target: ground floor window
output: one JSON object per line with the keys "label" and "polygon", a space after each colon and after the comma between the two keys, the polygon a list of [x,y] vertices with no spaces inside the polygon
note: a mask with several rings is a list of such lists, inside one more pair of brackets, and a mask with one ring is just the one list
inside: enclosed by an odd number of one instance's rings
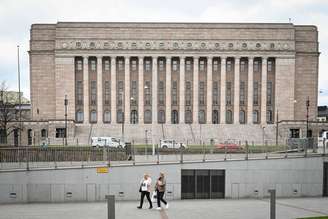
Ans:
{"label": "ground floor window", "polygon": [[300,129],[290,129],[290,138],[300,138]]}
{"label": "ground floor window", "polygon": [[5,137],[6,133],[4,129],[0,129],[0,144],[5,144],[6,142],[6,135]]}
{"label": "ground floor window", "polygon": [[56,138],[65,138],[66,136],[66,129],[64,128],[56,128]]}

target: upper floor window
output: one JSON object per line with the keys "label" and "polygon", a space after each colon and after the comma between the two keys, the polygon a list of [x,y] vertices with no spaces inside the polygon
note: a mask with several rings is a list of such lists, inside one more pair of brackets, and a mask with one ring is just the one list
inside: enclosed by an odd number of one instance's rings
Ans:
{"label": "upper floor window", "polygon": [[258,122],[259,124],[259,112],[256,110],[254,110],[253,113],[253,123],[257,124]]}
{"label": "upper floor window", "polygon": [[145,71],[150,72],[151,70],[151,60],[147,60],[149,59],[145,60]]}
{"label": "upper floor window", "polygon": [[177,95],[178,97],[177,85],[177,81],[173,81],[172,86],[172,105],[177,105],[178,99]]}
{"label": "upper floor window", "polygon": [[219,64],[218,60],[213,60],[213,71],[216,72],[219,70]]}
{"label": "upper floor window", "polygon": [[256,80],[253,85],[253,105],[258,105],[259,103],[259,84]]}
{"label": "upper floor window", "polygon": [[91,110],[90,117],[90,122],[93,123],[97,122],[97,113],[94,109],[92,112]]}
{"label": "upper floor window", "polygon": [[130,121],[131,124],[137,124],[138,122],[138,112],[136,110],[132,110],[131,112]]}
{"label": "upper floor window", "polygon": [[245,111],[241,110],[239,113],[239,120],[240,124],[245,124],[246,120]]}
{"label": "upper floor window", "polygon": [[199,123],[201,124],[205,124],[206,123],[205,112],[204,110],[200,110],[199,113],[198,117],[199,115]]}
{"label": "upper floor window", "polygon": [[226,123],[228,124],[232,124],[232,111],[231,110],[227,110],[226,113]]}
{"label": "upper floor window", "polygon": [[150,110],[146,110],[144,113],[144,122],[145,124],[149,124],[152,123],[152,114]]}
{"label": "upper floor window", "polygon": [[159,81],[158,92],[158,98],[159,96],[158,100],[158,104],[162,106],[164,106],[165,97],[164,88],[164,81]]}
{"label": "upper floor window", "polygon": [[219,114],[218,110],[213,110],[212,120],[213,124],[218,124],[219,122]]}
{"label": "upper floor window", "polygon": [[260,61],[256,60],[254,60],[254,72],[260,72]]}
{"label": "upper floor window", "polygon": [[110,123],[111,121],[111,115],[110,111],[105,111],[104,114],[104,122],[106,123]]}
{"label": "upper floor window", "polygon": [[165,123],[165,111],[164,110],[160,110],[159,112],[158,110],[158,123],[162,124]]}
{"label": "upper floor window", "polygon": [[245,60],[242,60],[240,63],[240,72],[243,73],[247,72],[247,65]]}
{"label": "upper floor window", "polygon": [[186,110],[185,115],[185,123],[190,124],[192,123],[192,111],[190,110]]}
{"label": "upper floor window", "polygon": [[226,105],[231,105],[232,103],[232,91],[231,82],[226,82]]}
{"label": "upper floor window", "polygon": [[76,112],[76,121],[79,122],[83,122],[83,112],[80,110]]}
{"label": "upper floor window", "polygon": [[186,71],[191,71],[192,69],[192,65],[191,60],[186,60]]}
{"label": "upper floor window", "polygon": [[159,67],[159,71],[164,71],[165,67],[164,69],[164,60],[162,59],[160,59],[158,63]]}
{"label": "upper floor window", "polygon": [[131,63],[131,69],[132,71],[136,71],[137,69],[137,60],[133,59]]}
{"label": "upper floor window", "polygon": [[179,123],[178,112],[177,110],[173,110],[172,113],[172,118],[171,116],[172,122],[172,124],[178,124]]}
{"label": "upper floor window", "polygon": [[267,113],[266,117],[267,115],[267,123],[273,123],[273,114],[272,110],[268,110]]}
{"label": "upper floor window", "polygon": [[227,60],[226,66],[226,70],[227,72],[231,72],[233,68],[232,65],[232,61],[231,60]]}
{"label": "upper floor window", "polygon": [[146,81],[145,84],[145,94],[144,92],[145,98],[145,105],[151,105],[151,85],[150,81]]}
{"label": "upper floor window", "polygon": [[91,105],[96,105],[97,97],[97,82],[95,81],[91,81]]}
{"label": "upper floor window", "polygon": [[123,71],[124,69],[124,63],[122,59],[119,59],[118,62],[118,69],[119,71]]}
{"label": "upper floor window", "polygon": [[96,60],[92,59],[90,62],[90,70],[92,71],[96,71]]}
{"label": "upper floor window", "polygon": [[76,63],[76,70],[80,71],[83,70],[83,64],[82,60],[77,60]]}
{"label": "upper floor window", "polygon": [[135,106],[136,104],[137,106],[137,96],[138,92],[137,89],[138,89],[137,85],[137,81],[131,81],[131,97],[130,101],[131,105]]}
{"label": "upper floor window", "polygon": [[123,104],[123,97],[124,93],[123,88],[123,81],[118,81],[117,92],[117,105],[120,106]]}
{"label": "upper floor window", "polygon": [[76,84],[76,104],[78,105],[82,105],[83,103],[83,85],[82,81],[77,81]]}
{"label": "upper floor window", "polygon": [[172,63],[172,70],[174,71],[178,71],[178,61],[177,60],[173,60]]}
{"label": "upper floor window", "polygon": [[205,105],[205,83],[202,81],[200,81],[199,84],[199,105]]}
{"label": "upper floor window", "polygon": [[268,60],[267,67],[267,69],[269,73],[274,72],[274,64],[273,60]]}
{"label": "upper floor window", "polygon": [[273,101],[272,102],[273,96],[273,89],[272,82],[270,81],[268,82],[267,83],[267,105],[270,106],[271,106]]}
{"label": "upper floor window", "polygon": [[245,89],[245,83],[246,82],[242,81],[240,83],[240,105],[243,105],[241,106],[245,105],[245,98],[246,100],[245,92],[246,94]]}
{"label": "upper floor window", "polygon": [[117,123],[123,123],[123,119],[124,115],[122,110],[120,109],[118,110],[117,111]]}
{"label": "upper floor window", "polygon": [[110,69],[110,60],[106,59],[105,61],[104,59],[104,69],[105,71],[109,71]]}
{"label": "upper floor window", "polygon": [[214,82],[213,83],[213,100],[212,98],[213,105],[219,105],[219,93],[218,82],[216,81]]}
{"label": "upper floor window", "polygon": [[205,71],[205,61],[204,60],[200,60],[199,63],[199,70],[201,71]]}
{"label": "upper floor window", "polygon": [[186,99],[185,99],[187,107],[188,106],[190,106],[192,101],[192,92],[191,83],[190,81],[186,81],[186,92],[185,96],[186,94]]}
{"label": "upper floor window", "polygon": [[110,105],[110,81],[105,81],[104,90],[105,88],[104,96],[104,100],[105,98],[104,103],[106,105]]}

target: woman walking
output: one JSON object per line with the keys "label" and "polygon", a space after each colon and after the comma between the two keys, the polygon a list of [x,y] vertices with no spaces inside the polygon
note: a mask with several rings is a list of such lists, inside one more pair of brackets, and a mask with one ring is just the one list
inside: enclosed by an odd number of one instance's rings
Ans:
{"label": "woman walking", "polygon": [[144,199],[144,196],[146,196],[150,206],[149,205],[149,209],[152,209],[152,203],[150,199],[150,193],[151,183],[151,179],[149,175],[148,174],[144,174],[144,178],[141,181],[141,183],[139,191],[141,194],[140,205],[136,208],[140,209],[142,208]]}
{"label": "woman walking", "polygon": [[166,205],[166,209],[168,209],[169,206],[167,202],[163,199],[164,194],[166,190],[166,181],[164,175],[165,174],[161,172],[159,177],[157,181],[156,182],[155,189],[157,193],[157,204],[159,206],[155,209],[160,210],[161,210],[161,202],[162,202]]}

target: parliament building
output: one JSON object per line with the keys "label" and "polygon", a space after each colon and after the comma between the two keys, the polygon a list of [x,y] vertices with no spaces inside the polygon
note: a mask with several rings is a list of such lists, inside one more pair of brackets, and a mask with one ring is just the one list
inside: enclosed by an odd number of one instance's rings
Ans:
{"label": "parliament building", "polygon": [[[318,92],[318,68],[319,54],[318,31],[316,26],[287,23],[127,23],[59,22],[55,24],[32,24],[30,34],[30,80],[32,111],[32,119],[29,123],[32,138],[35,144],[47,137],[51,144],[60,143],[65,132],[65,117],[67,122],[67,135],[69,144],[90,144],[90,137],[117,137],[129,141],[138,143],[151,142],[158,143],[159,139],[173,139],[180,142],[195,144],[202,142],[209,143],[210,139],[220,142],[228,140],[251,141],[261,143],[263,139],[274,142],[277,135],[280,141],[291,135],[305,136],[305,123],[307,112],[306,102],[309,98],[309,121],[315,120],[317,112]],[[64,99],[68,101],[66,117]],[[278,135],[276,127],[278,121],[280,126]]]}

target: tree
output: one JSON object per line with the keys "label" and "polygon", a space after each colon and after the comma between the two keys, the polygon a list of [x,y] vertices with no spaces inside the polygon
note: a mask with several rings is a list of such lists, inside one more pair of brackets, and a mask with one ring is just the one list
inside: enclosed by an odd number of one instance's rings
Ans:
{"label": "tree", "polygon": [[0,143],[7,144],[7,139],[10,134],[16,129],[20,130],[19,129],[18,118],[18,111],[16,108],[17,102],[15,101],[10,101],[8,94],[8,86],[7,88],[6,82],[2,82],[0,86],[0,139],[3,139]]}

